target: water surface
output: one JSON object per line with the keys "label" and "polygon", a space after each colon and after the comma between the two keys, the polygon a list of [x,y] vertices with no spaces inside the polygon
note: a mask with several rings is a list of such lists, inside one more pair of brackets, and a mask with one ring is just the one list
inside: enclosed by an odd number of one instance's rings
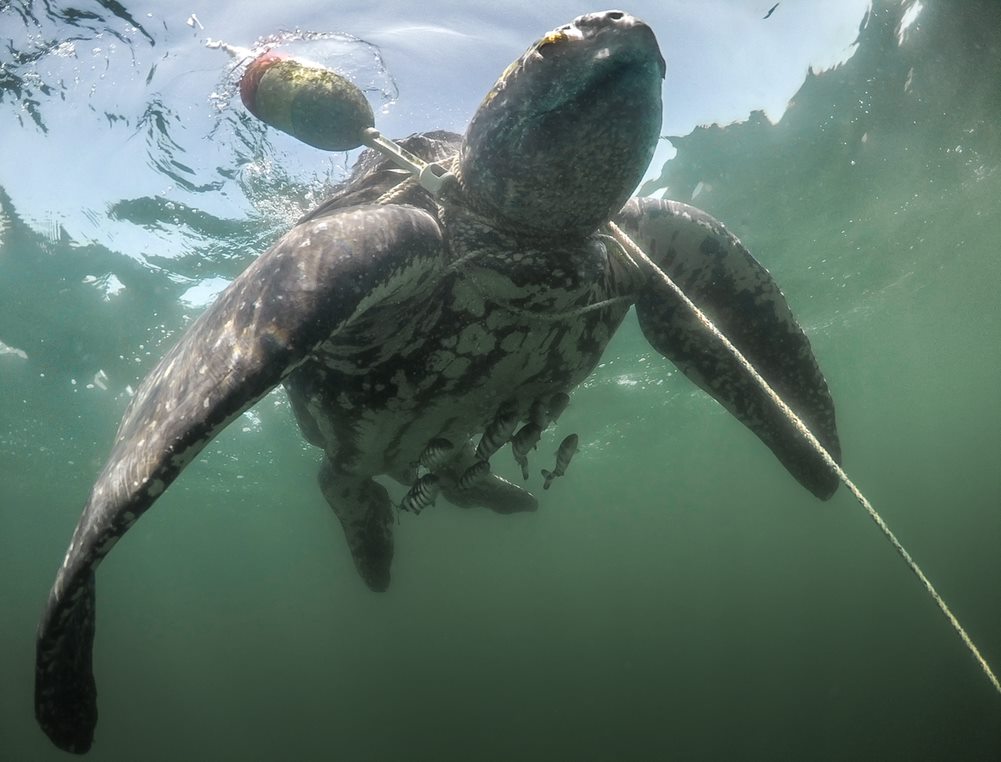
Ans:
{"label": "water surface", "polygon": [[[358,581],[337,524],[314,485],[319,453],[301,443],[284,397],[272,394],[219,437],[102,564],[96,661],[101,717],[92,759],[643,760],[653,759],[986,760],[1001,758],[1001,701],[912,576],[845,491],[822,504],[793,482],[760,443],[651,350],[630,317],[591,380],[576,393],[555,438],[576,430],[586,446],[534,516],[505,517],[438,506],[399,526],[393,588],[378,597]],[[1001,322],[997,220],[1001,190],[1001,15],[993,2],[875,2],[846,64],[806,76],[785,113],[749,113],[728,127],[664,127],[678,156],[652,170],[644,191],[695,203],[726,221],[776,277],[809,335],[837,402],[846,467],[932,578],[991,662],[1001,664],[1001,468]],[[31,713],[34,626],[79,512],[135,384],[210,297],[341,176],[346,157],[318,159],[247,122],[227,104],[222,60],[199,43],[227,26],[212,10],[193,6],[206,31],[137,6],[89,3],[85,16],[20,3],[2,6],[0,24],[17,42],[2,55],[3,144],[31,146],[0,175],[0,608],[0,757],[17,761],[64,758],[36,728]],[[537,33],[589,9],[566,3],[526,35],[501,24],[459,85],[455,71],[402,66],[408,24],[363,25],[354,9],[323,28],[364,38],[352,61],[402,102],[379,117],[389,133],[462,125],[493,78]],[[632,9],[672,41],[699,3]],[[434,34],[460,36],[497,20],[442,6]],[[440,107],[403,103],[409,82],[437,76]],[[669,94],[696,88],[667,47]],[[232,31],[245,39],[296,24],[261,14],[260,29]],[[49,155],[75,131],[83,133],[76,153]],[[766,21],[754,22],[779,23],[797,7],[786,2]],[[729,32],[750,21],[731,8]]]}

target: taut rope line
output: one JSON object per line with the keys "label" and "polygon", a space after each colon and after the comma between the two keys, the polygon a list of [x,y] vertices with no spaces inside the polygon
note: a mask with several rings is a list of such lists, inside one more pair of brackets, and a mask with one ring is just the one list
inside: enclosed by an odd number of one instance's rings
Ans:
{"label": "taut rope line", "polygon": [[[376,150],[410,175],[378,197],[376,204],[394,203],[403,197],[415,183],[430,193],[437,204],[440,219],[446,206],[461,189],[461,168],[456,154],[450,157],[447,168],[440,163],[425,161],[384,136],[374,126],[374,115],[362,92],[352,83],[335,72],[277,54],[266,52],[250,62],[240,81],[241,99],[249,111],[265,122],[313,146],[326,150],[348,150],[364,145]],[[863,507],[926,589],[973,655],[997,692],[1001,695],[1001,684],[964,629],[929,580],[866,498],[799,417],[788,406],[746,358],[663,270],[657,266],[625,232],[609,220],[607,227],[622,249],[612,254],[635,268],[640,263],[651,270],[688,308],[697,319],[740,364]],[[316,114],[317,120],[331,129],[317,132],[304,116],[319,100],[336,100],[343,109],[331,125],[328,111]],[[563,319],[625,300],[618,297],[552,316],[549,319]],[[301,103],[297,98],[257,98],[262,85],[288,95],[300,91],[309,94]],[[251,51],[209,41],[209,47],[220,47],[235,57],[247,56]],[[481,252],[473,250],[451,264],[446,271],[457,270]],[[505,305],[508,309],[546,320],[545,314]]]}
{"label": "taut rope line", "polygon": [[866,511],[910,569],[921,582],[978,663],[993,687],[1001,694],[1001,685],[989,665],[949,607],[923,572],[865,496],[805,424],[771,387],[750,362],[666,273],[652,261],[632,239],[613,222],[609,221],[608,227],[615,238],[626,251],[650,269],[686,306],[698,320],[726,349],[748,373],[851,493]]}
{"label": "taut rope line", "polygon": [[[736,360],[856,499],[924,587],[961,639],[997,692],[1001,695],[1001,683],[962,625],[917,563],[903,546],[878,512],[807,426],[773,389],[743,354],[665,272],[653,262],[633,239],[613,222],[609,221],[606,227],[621,248],[611,254],[620,256],[627,265],[636,268],[641,264],[650,270],[676,296],[680,299],[702,325]],[[429,171],[419,173],[408,167],[413,174],[382,195],[376,202],[380,204],[391,203],[398,199],[416,183],[430,191],[438,206],[440,216],[447,201],[438,194],[450,172],[432,175]],[[549,315],[508,305],[501,305],[513,312],[538,319],[560,320],[569,318],[622,301],[624,297],[616,297],[611,299],[572,310]],[[475,249],[450,265],[448,271],[455,271],[481,253]],[[453,156],[449,166],[454,172],[458,167],[457,156]],[[384,150],[380,142],[371,146],[379,150]],[[426,181],[428,177],[435,186],[429,187]]]}

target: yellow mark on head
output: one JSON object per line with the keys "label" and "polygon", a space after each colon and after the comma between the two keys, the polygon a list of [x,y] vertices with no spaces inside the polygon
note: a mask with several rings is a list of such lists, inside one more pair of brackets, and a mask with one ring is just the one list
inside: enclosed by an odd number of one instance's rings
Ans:
{"label": "yellow mark on head", "polygon": [[536,50],[548,44],[553,44],[561,42],[567,39],[569,37],[566,33],[559,31],[552,31],[543,37],[536,46]]}
{"label": "yellow mark on head", "polygon": [[508,80],[514,76],[523,66],[526,60],[543,48],[548,45],[561,43],[569,39],[569,35],[560,31],[552,31],[539,40],[525,55],[508,65],[484,99],[482,106],[490,103],[498,93],[506,87]]}

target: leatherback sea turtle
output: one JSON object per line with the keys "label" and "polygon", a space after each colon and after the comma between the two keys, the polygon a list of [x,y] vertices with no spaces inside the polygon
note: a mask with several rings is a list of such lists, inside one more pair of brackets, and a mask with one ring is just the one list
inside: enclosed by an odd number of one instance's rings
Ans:
{"label": "leatherback sea turtle", "polygon": [[[628,199],[651,159],[661,125],[661,84],[666,68],[651,28],[622,11],[586,14],[546,35],[508,68],[483,100],[463,137],[442,132],[411,136],[403,145],[427,161],[452,162],[462,200],[441,206],[417,185],[402,188],[389,203],[376,203],[402,179],[395,167],[373,151],[364,153],[348,182],[243,272],[188,330],[139,386],[79,521],[41,620],[37,644],[36,713],[41,726],[59,747],[81,753],[90,747],[98,713],[91,660],[95,620],[95,569],[114,544],[216,434],[278,384],[285,384],[304,437],[325,452],[319,487],[343,525],[356,566],[370,588],[383,591],[389,583],[394,521],[389,492],[374,477],[385,475],[411,487],[408,506],[419,511],[439,492],[451,503],[508,512],[535,510],[538,500],[525,489],[490,473],[484,462],[513,435],[521,459],[571,392],[591,371],[632,304],[649,342],[760,437],[798,481],[823,500],[832,495],[838,481],[742,370],[662,282],[631,264],[601,227],[612,218],[706,310],[838,458],[833,404],[807,340],[768,274],[718,221],[690,206],[665,200]],[[563,472],[577,441],[569,436],[549,480]],[[513,430],[521,424],[540,428],[519,437]]]}

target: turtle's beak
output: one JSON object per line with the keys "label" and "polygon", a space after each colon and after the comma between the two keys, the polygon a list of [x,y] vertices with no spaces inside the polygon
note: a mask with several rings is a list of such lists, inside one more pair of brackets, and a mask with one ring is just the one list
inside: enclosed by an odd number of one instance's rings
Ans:
{"label": "turtle's beak", "polygon": [[600,57],[614,58],[620,61],[632,61],[646,63],[656,61],[662,80],[666,75],[666,63],[662,55],[652,29],[643,21],[623,11],[611,10],[582,15],[565,28],[568,35],[591,43],[595,50],[595,60]]}
{"label": "turtle's beak", "polygon": [[584,15],[546,34],[508,68],[484,100],[468,127],[461,151],[461,179],[470,205],[508,229],[548,235],[588,235],[622,206],[642,176],[655,150],[662,120],[661,88],[666,67],[653,32],[645,23],[619,10]]}

